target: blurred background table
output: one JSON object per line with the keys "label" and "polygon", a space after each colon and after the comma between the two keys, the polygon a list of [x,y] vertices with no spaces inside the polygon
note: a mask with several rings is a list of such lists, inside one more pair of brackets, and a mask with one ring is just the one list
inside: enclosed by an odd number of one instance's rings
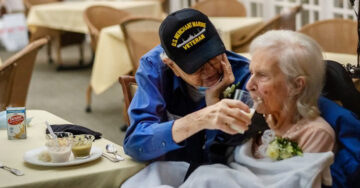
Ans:
{"label": "blurred background table", "polygon": [[113,7],[119,9],[125,10],[130,13],[134,15],[143,16],[149,16],[160,17],[162,13],[161,4],[156,1],[84,1],[82,2],[66,2],[52,3],[33,6],[30,10],[27,20],[27,23],[31,32],[36,32],[36,26],[40,26],[49,28],[82,33],[88,33],[87,27],[83,19],[83,12],[89,7],[95,5],[101,5]]}
{"label": "blurred background table", "polygon": [[329,60],[333,60],[338,62],[344,65],[348,64],[357,65],[357,55],[353,54],[338,53],[328,52],[324,52],[323,55],[324,59]]}
{"label": "blurred background table", "polygon": [[[112,26],[102,29],[100,33],[100,37],[97,45],[90,83],[95,94],[100,94],[105,91],[117,81],[119,76],[127,74],[134,69],[133,68],[124,40],[124,36],[118,25]],[[252,30],[259,26],[263,23],[262,18],[241,17],[235,18],[231,17],[211,17],[210,19],[217,29],[227,49],[231,51],[231,42],[236,38],[240,38],[244,37]]]}
{"label": "blurred background table", "polygon": [[231,42],[239,40],[243,38],[252,31],[258,27],[262,24],[263,24],[263,19],[258,17],[210,17],[211,22],[213,23],[219,33],[220,36],[227,50],[232,50],[231,45],[232,47]]}
{"label": "blurred background table", "polygon": [[[23,156],[25,152],[36,148],[43,147],[45,143],[45,131],[46,127],[44,122],[47,121],[51,124],[65,124],[69,122],[48,112],[40,110],[27,110],[27,117],[32,119],[27,129],[27,139],[21,140],[7,140],[7,130],[0,130],[0,141],[1,145],[0,150],[0,160],[3,164],[20,170],[26,174],[23,176],[16,176],[7,171],[0,169],[0,187],[78,187],[119,187],[126,179],[145,167],[145,163],[139,163],[132,160],[129,156],[125,155],[121,146],[114,144],[117,147],[119,154],[126,158],[125,161],[114,163],[102,157],[94,161],[74,166],[60,167],[48,167],[32,165],[24,162]],[[100,148],[105,152],[105,145],[113,142],[103,138],[93,142],[93,146]]]}

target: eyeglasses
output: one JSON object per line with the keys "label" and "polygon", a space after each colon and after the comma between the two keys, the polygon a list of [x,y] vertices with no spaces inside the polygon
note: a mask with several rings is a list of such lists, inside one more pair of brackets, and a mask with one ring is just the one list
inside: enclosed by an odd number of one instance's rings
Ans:
{"label": "eyeglasses", "polygon": [[203,65],[195,72],[191,75],[195,74],[199,74],[203,71],[204,71],[207,65],[211,66],[213,70],[214,68],[215,70],[219,69],[221,67],[220,62],[222,61],[211,60],[207,62]]}

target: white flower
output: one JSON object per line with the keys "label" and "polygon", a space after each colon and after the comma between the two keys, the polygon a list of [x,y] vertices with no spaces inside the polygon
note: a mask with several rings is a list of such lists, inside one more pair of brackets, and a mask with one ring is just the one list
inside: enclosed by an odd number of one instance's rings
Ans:
{"label": "white flower", "polygon": [[277,160],[279,156],[280,150],[279,152],[279,148],[276,141],[274,141],[270,143],[268,147],[266,152],[267,156],[268,156],[273,160]]}
{"label": "white flower", "polygon": [[270,142],[266,151],[266,155],[273,160],[281,160],[289,158],[295,156],[302,156],[302,152],[301,148],[298,147],[297,143],[285,138],[276,137],[273,141]]}

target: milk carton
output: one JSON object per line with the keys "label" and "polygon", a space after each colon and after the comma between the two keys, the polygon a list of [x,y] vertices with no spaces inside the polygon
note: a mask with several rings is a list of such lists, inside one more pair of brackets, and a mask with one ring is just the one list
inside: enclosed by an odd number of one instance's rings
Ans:
{"label": "milk carton", "polygon": [[26,139],[26,112],[25,107],[7,107],[6,111],[7,115],[7,124],[8,138],[9,140],[18,139]]}

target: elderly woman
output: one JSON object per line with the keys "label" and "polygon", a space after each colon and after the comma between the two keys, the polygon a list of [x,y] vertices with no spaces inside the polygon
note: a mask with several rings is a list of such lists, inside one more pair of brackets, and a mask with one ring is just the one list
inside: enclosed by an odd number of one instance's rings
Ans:
{"label": "elderly woman", "polygon": [[[276,136],[290,139],[298,144],[301,149],[305,152],[321,152],[332,151],[335,140],[335,135],[333,130],[329,124],[321,117],[317,104],[323,86],[325,73],[325,64],[322,58],[322,53],[318,44],[310,38],[300,33],[285,30],[283,31],[270,31],[254,40],[250,47],[250,53],[252,57],[250,68],[251,76],[246,86],[253,98],[260,98],[262,102],[257,107],[257,112],[264,115],[269,126]],[[261,144],[261,140],[257,139],[257,144]]]}
{"label": "elderly woman", "polygon": [[[189,178],[182,186],[187,187],[192,187],[192,185],[210,187],[315,187],[321,187],[321,184],[331,185],[332,181],[329,167],[333,161],[333,150],[335,139],[334,131],[328,123],[321,117],[317,104],[323,85],[325,73],[325,68],[320,47],[314,40],[298,32],[278,30],[279,31],[270,31],[260,36],[253,41],[250,47],[251,60],[250,67],[251,76],[247,83],[246,87],[253,99],[258,102],[256,111],[264,116],[270,128],[257,138],[252,139],[242,145],[237,146],[234,152],[234,161],[227,166],[218,164],[202,166],[193,172]],[[293,157],[280,154],[274,157],[270,155],[269,148],[276,148],[279,153],[285,150],[293,151],[297,146],[291,145],[292,148],[284,147],[279,144],[274,147],[272,140],[282,140],[278,138],[286,138],[287,143],[296,142],[303,152],[302,157]],[[206,99],[208,106],[219,100],[219,96],[207,94]],[[209,89],[210,92],[219,91],[225,87],[221,82],[217,86]],[[280,160],[275,162],[269,158]]]}
{"label": "elderly woman", "polygon": [[[246,87],[254,100],[258,102],[256,111],[264,116],[271,130],[264,133],[262,139],[254,139],[253,151],[256,157],[261,158],[265,157],[265,152],[267,145],[275,136],[285,138],[297,143],[300,148],[305,152],[321,152],[332,151],[335,143],[335,136],[334,131],[331,127],[320,115],[317,103],[323,86],[325,73],[325,64],[322,57],[321,49],[315,41],[307,36],[293,31],[278,30],[276,31],[270,31],[260,36],[253,41],[250,47],[251,62],[250,67],[251,76],[247,83]],[[220,82],[219,84],[209,89],[206,95],[206,100],[208,106],[219,101],[220,91],[224,90],[225,86],[225,82]],[[265,140],[268,143],[261,143]]]}

